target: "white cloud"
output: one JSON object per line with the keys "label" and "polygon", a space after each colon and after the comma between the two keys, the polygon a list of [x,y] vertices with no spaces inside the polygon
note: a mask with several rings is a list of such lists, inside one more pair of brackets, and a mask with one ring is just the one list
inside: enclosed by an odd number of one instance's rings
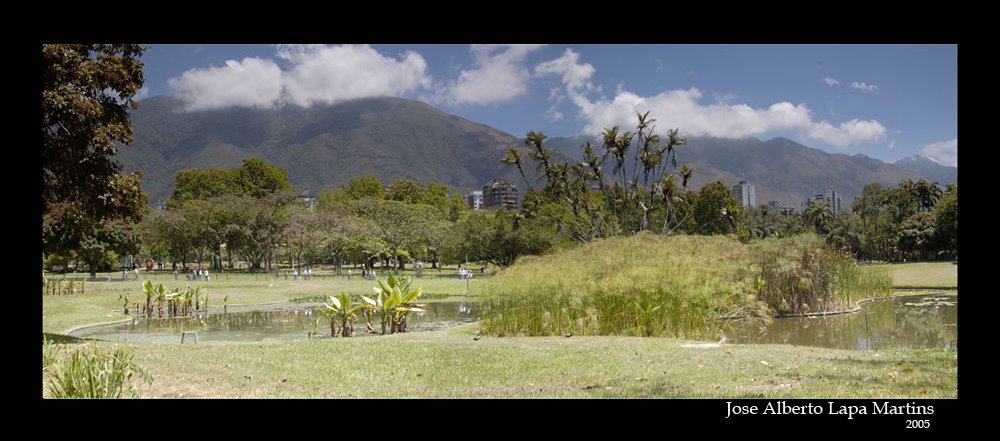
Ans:
{"label": "white cloud", "polygon": [[876,120],[863,120],[853,119],[835,126],[823,121],[816,123],[810,123],[805,129],[805,134],[811,138],[827,142],[827,143],[839,146],[844,146],[858,142],[873,141],[884,139],[887,129]]}
{"label": "white cloud", "polygon": [[180,76],[168,80],[168,86],[174,90],[173,94],[183,102],[186,111],[197,111],[218,109],[236,106],[247,107],[272,108],[282,96],[282,71],[273,61],[256,58],[245,58],[239,62],[232,60],[226,61],[225,66],[188,70]]}
{"label": "white cloud", "polygon": [[439,93],[435,100],[456,104],[467,104],[480,105],[497,104],[509,101],[527,92],[530,73],[525,65],[525,57],[530,53],[543,45],[472,45],[471,50],[476,59],[474,68],[461,71],[457,79],[449,82]]}
{"label": "white cloud", "polygon": [[840,83],[839,81],[833,78],[829,77],[826,77],[822,80],[830,87],[837,85],[841,84]]}
{"label": "white cloud", "polygon": [[778,130],[796,130],[808,137],[839,146],[884,138],[887,129],[875,120],[863,121],[854,119],[835,126],[825,121],[814,122],[808,107],[804,104],[794,105],[788,102],[778,102],[766,108],[753,108],[745,104],[731,104],[722,102],[706,105],[699,103],[703,93],[696,88],[665,91],[654,96],[644,97],[621,88],[613,99],[598,98],[593,100],[587,95],[596,89],[590,81],[595,71],[592,65],[580,63],[579,54],[568,49],[559,58],[539,64],[534,71],[540,75],[560,75],[567,95],[578,108],[580,116],[587,122],[583,133],[595,135],[612,126],[628,127],[635,124],[636,113],[649,111],[660,123],[661,127],[680,127],[685,134],[732,138],[751,136]]}
{"label": "white cloud", "polygon": [[384,56],[368,45],[327,46],[323,45],[289,45],[278,47],[278,56],[292,62],[294,67],[284,75],[284,86],[289,102],[306,107],[316,104],[327,104],[358,98],[387,95],[396,95],[430,85],[430,78],[426,75],[427,65],[423,57],[415,52],[409,50],[398,59]]}
{"label": "white cloud", "polygon": [[852,88],[860,90],[867,94],[876,94],[879,92],[879,88],[874,85],[870,85],[863,82],[854,81],[850,85]]}
{"label": "white cloud", "polygon": [[168,81],[174,95],[183,101],[187,111],[210,110],[236,106],[245,107],[272,108],[287,103],[308,106],[365,97],[401,94],[418,88],[431,86],[431,78],[426,74],[427,66],[422,56],[412,51],[403,54],[398,59],[382,55],[368,45],[327,46],[323,45],[287,45],[278,47],[277,56],[291,62],[291,69],[282,71],[272,59],[246,58],[239,62],[230,60],[224,66],[190,70]]}
{"label": "white cloud", "polygon": [[555,106],[551,106],[547,111],[543,113],[543,116],[548,122],[553,123],[560,121],[564,119],[563,113],[557,110]]}
{"label": "white cloud", "polygon": [[141,100],[149,97],[149,90],[148,86],[143,86],[137,91],[136,92],[133,98],[135,100]]}
{"label": "white cloud", "polygon": [[930,144],[923,146],[920,153],[946,166],[957,166],[957,138],[951,140],[943,141]]}
{"label": "white cloud", "polygon": [[890,150],[894,149],[896,140],[893,137],[887,147]]}
{"label": "white cloud", "polygon": [[577,105],[584,114],[589,113],[592,106],[584,94],[595,89],[590,79],[596,71],[593,65],[587,63],[579,64],[579,54],[567,48],[559,58],[544,62],[536,66],[535,71],[536,75],[559,75],[572,102]]}

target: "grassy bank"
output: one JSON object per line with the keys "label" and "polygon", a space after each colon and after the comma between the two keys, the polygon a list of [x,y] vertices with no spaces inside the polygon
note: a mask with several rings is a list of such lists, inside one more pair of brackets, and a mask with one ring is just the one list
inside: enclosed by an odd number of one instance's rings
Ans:
{"label": "grassy bank", "polygon": [[712,349],[685,348],[681,339],[622,337],[563,337],[471,338],[476,324],[444,331],[403,334],[375,338],[333,339],[267,344],[195,345],[157,345],[135,346],[135,362],[149,370],[155,380],[140,390],[145,397],[601,397],[606,398],[661,397],[847,397],[912,398],[955,397],[957,393],[957,353],[938,350],[896,351],[853,351],[773,345],[727,345]]}
{"label": "grassy bank", "polygon": [[892,264],[878,266],[889,270],[892,274],[894,287],[904,288],[909,287],[958,287],[958,262],[918,262],[914,263]]}
{"label": "grassy bank", "polygon": [[674,236],[666,238],[644,233],[631,237],[621,237],[592,242],[570,250],[546,256],[524,258],[484,285],[483,292],[485,302],[483,328],[488,334],[502,336],[534,336],[563,334],[661,336],[692,338],[717,338],[724,323],[717,318],[736,314],[764,317],[780,313],[800,313],[842,309],[860,298],[888,295],[891,285],[889,274],[882,268],[859,268],[851,258],[826,248],[823,239],[813,235],[804,235],[789,239],[771,239],[745,244],[722,236]]}

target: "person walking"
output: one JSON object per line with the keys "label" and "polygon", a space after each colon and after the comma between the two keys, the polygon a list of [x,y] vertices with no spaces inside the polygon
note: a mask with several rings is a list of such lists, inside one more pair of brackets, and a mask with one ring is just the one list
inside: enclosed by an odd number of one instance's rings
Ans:
{"label": "person walking", "polygon": [[350,268],[348,271],[348,279],[349,281],[352,280],[352,271]]}
{"label": "person walking", "polygon": [[178,279],[178,272],[175,267],[173,271],[173,275],[175,279],[176,282]]}

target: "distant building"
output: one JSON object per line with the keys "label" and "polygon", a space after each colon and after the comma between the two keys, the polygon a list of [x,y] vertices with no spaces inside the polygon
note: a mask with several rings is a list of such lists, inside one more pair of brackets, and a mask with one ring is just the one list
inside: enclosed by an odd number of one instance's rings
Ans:
{"label": "distant building", "polygon": [[791,215],[796,213],[797,211],[795,207],[783,205],[778,201],[773,200],[768,202],[768,205],[777,211],[782,214]]}
{"label": "distant building", "polygon": [[316,197],[308,195],[308,192],[304,192],[298,196],[298,200],[302,201],[306,206],[308,211],[312,212],[315,208]]}
{"label": "distant building", "polygon": [[732,195],[745,207],[752,207],[756,206],[755,189],[753,185],[744,180],[732,187]]}
{"label": "distant building", "polygon": [[831,187],[828,187],[823,194],[817,194],[808,200],[803,206],[807,206],[816,203],[822,202],[827,204],[834,215],[839,214],[842,209],[842,198],[841,194]]}
{"label": "distant building", "polygon": [[830,206],[831,210],[834,215],[839,214],[842,209],[841,198],[841,194],[835,190],[831,187],[828,187],[824,195],[824,201]]}
{"label": "distant building", "polygon": [[468,208],[472,210],[479,210],[483,208],[483,191],[474,191],[467,194],[466,196]]}
{"label": "distant building", "polygon": [[490,183],[484,186],[482,190],[483,208],[489,210],[495,210],[501,208],[512,210],[518,208],[518,196],[516,186],[507,182],[503,179],[497,178]]}

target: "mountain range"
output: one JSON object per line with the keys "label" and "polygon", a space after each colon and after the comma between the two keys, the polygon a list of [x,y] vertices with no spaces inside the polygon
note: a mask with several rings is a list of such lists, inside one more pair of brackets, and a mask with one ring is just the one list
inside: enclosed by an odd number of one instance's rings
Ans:
{"label": "mountain range", "polygon": [[[118,157],[128,171],[140,169],[144,172],[144,188],[152,204],[169,197],[177,170],[214,167],[235,168],[247,157],[259,157],[287,169],[291,183],[312,194],[337,187],[357,176],[375,175],[386,185],[400,178],[447,184],[453,190],[463,192],[480,188],[495,177],[504,178],[522,187],[523,181],[516,169],[499,163],[508,147],[524,148],[521,138],[442,111],[418,101],[385,97],[353,100],[332,105],[309,107],[285,106],[275,109],[236,108],[196,112],[182,112],[181,102],[167,95],[143,100],[139,109],[132,112],[134,144],[120,149]],[[781,137],[765,141],[753,138],[733,139],[691,137],[678,151],[678,161],[696,169],[689,187],[694,189],[718,179],[729,187],[744,179],[755,185],[758,204],[773,200],[796,207],[807,198],[831,186],[842,193],[845,206],[867,183],[898,184],[901,180],[925,178],[944,184],[957,181],[957,169],[914,155],[890,164],[864,155],[831,154]],[[559,151],[554,160],[578,160],[585,137],[547,139],[545,145]],[[524,168],[529,179],[535,179],[533,167]]]}

